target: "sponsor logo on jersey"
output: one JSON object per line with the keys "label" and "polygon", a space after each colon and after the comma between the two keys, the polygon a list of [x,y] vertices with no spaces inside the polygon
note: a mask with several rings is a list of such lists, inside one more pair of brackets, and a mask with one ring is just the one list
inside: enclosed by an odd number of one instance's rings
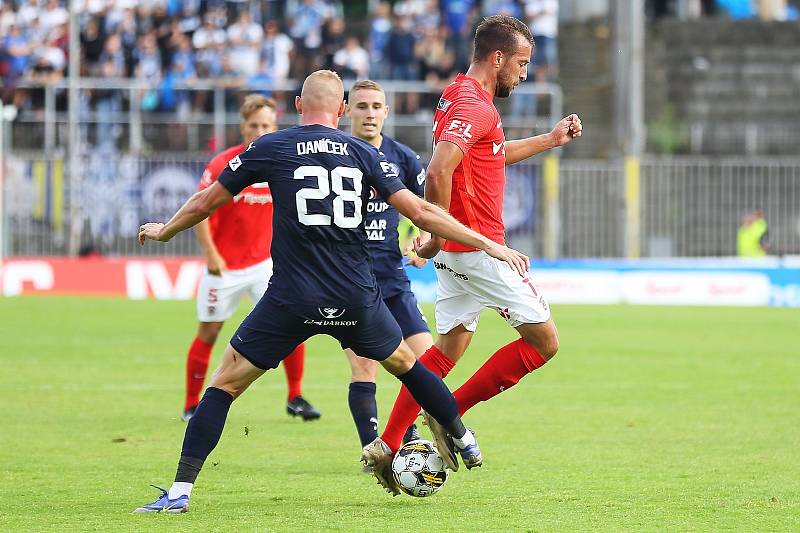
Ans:
{"label": "sponsor logo on jersey", "polygon": [[322,317],[326,319],[335,319],[341,317],[347,310],[343,308],[335,308],[327,307],[325,308],[317,308]]}
{"label": "sponsor logo on jersey", "polygon": [[434,266],[437,270],[441,270],[449,272],[453,277],[461,280],[468,281],[469,277],[463,274],[459,273],[455,271],[445,264],[440,262],[434,261]]}
{"label": "sponsor logo on jersey", "polygon": [[497,155],[498,153],[501,149],[502,147],[503,155],[505,155],[505,143],[504,141],[500,143],[499,144],[492,141],[492,147],[493,155]]}
{"label": "sponsor logo on jersey", "polygon": [[426,175],[426,169],[424,168],[417,174],[416,179],[419,185],[421,185],[424,183]]}
{"label": "sponsor logo on jersey", "polygon": [[445,112],[449,106],[450,106],[452,102],[444,98],[440,98],[437,105],[437,110]]}
{"label": "sponsor logo on jersey", "polygon": [[397,177],[399,168],[396,164],[390,163],[386,161],[381,161],[380,164],[382,170],[387,177]]}
{"label": "sponsor logo on jersey", "polygon": [[357,325],[358,320],[349,320],[345,321],[335,320],[323,320],[305,319],[303,323],[306,325],[325,326],[346,327],[351,327]]}
{"label": "sponsor logo on jersey", "polygon": [[[384,219],[375,219],[365,223],[365,230],[368,240],[373,241],[381,241],[385,240],[385,231],[387,227],[387,221]],[[384,202],[383,205],[387,205]]]}
{"label": "sponsor logo on jersey", "polygon": [[230,160],[228,164],[229,168],[233,171],[235,172],[242,164],[242,163],[239,156],[237,154],[237,156]]}
{"label": "sponsor logo on jersey", "polygon": [[250,142],[248,146],[245,151],[245,152],[248,151],[255,146],[254,142]]}
{"label": "sponsor logo on jersey", "polygon": [[342,326],[349,327],[357,325],[357,320],[334,320],[343,316],[347,309],[343,308],[323,307],[325,308],[318,308],[318,311],[323,318],[321,320],[311,319],[305,319],[303,323],[307,325],[326,326]]}
{"label": "sponsor logo on jersey", "polygon": [[374,187],[370,187],[369,201],[367,204],[367,213],[381,213],[387,211],[389,207],[388,203],[382,200],[377,191]]}
{"label": "sponsor logo on jersey", "polygon": [[466,140],[472,138],[470,131],[473,125],[464,121],[453,119],[447,127],[445,131],[448,133],[459,136]]}
{"label": "sponsor logo on jersey", "polygon": [[261,194],[257,194],[250,192],[245,192],[234,196],[234,203],[238,203],[242,200],[245,204],[252,205],[262,205],[272,203],[272,198],[271,193]]}

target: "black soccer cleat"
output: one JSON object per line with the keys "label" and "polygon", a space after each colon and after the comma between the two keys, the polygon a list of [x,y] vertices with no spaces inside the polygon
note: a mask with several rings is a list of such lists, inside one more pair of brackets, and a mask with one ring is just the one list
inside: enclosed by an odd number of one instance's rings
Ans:
{"label": "black soccer cleat", "polygon": [[402,443],[405,444],[411,441],[421,439],[421,436],[416,425],[417,424],[411,424],[407,429],[402,439]]}
{"label": "black soccer cleat", "polygon": [[300,416],[305,421],[315,420],[321,418],[321,412],[313,406],[300,395],[299,395],[287,402],[286,409],[288,414],[293,417]]}

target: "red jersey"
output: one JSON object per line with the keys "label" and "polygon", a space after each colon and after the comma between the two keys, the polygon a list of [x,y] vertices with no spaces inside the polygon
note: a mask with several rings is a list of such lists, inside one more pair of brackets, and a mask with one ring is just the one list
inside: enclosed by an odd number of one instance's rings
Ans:
{"label": "red jersey", "polygon": [[[234,197],[233,201],[225,204],[215,211],[209,218],[211,237],[216,247],[230,269],[237,270],[256,264],[269,258],[272,238],[272,225],[273,209],[271,193],[266,183],[257,183],[247,187]],[[244,144],[240,144],[224,151],[214,157],[208,164],[197,187],[202,190],[212,185],[231,159],[240,154],[245,148]]]}
{"label": "red jersey", "polygon": [[[502,218],[505,178],[505,138],[499,113],[494,105],[492,96],[484,90],[474,78],[459,73],[455,80],[443,92],[434,115],[433,134],[434,145],[441,141],[448,141],[457,145],[465,153],[461,163],[455,168],[452,178],[452,194],[449,209],[450,214],[463,224],[498,243],[505,244],[504,227]],[[471,251],[475,249],[447,240],[442,250],[454,252]]]}

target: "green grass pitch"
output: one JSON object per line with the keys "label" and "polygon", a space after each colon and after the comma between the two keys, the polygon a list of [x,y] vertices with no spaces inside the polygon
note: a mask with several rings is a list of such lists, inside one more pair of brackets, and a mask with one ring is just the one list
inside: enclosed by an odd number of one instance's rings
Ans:
{"label": "green grass pitch", "polygon": [[[359,446],[347,406],[348,367],[334,340],[318,337],[309,342],[304,393],[324,412],[321,421],[305,424],[284,414],[285,386],[281,368],[264,376],[233,406],[221,443],[209,458],[194,490],[191,513],[180,515],[133,515],[131,509],[156,497],[148,482],[170,486],[185,425],[178,418],[182,405],[184,356],[196,326],[193,302],[126,301],[118,298],[0,298],[0,531],[8,531],[440,531],[799,531],[800,523],[800,315],[797,310],[589,306],[554,306],[561,337],[561,352],[551,363],[493,401],[476,406],[464,419],[478,434],[486,462],[481,470],[454,473],[441,493],[426,499],[387,496],[358,466]],[[516,335],[494,313],[486,313],[469,352],[447,381],[455,389],[497,348]],[[384,422],[399,385],[385,373],[378,383],[380,415]],[[230,336],[245,308],[224,329],[222,338]],[[220,358],[222,342],[215,351],[212,367]]]}

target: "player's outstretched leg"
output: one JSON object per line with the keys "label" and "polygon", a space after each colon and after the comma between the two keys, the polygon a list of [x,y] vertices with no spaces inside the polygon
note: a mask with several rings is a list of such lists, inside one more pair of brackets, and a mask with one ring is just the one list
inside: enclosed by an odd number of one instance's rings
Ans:
{"label": "player's outstretched leg", "polygon": [[232,402],[256,379],[265,371],[256,367],[228,345],[223,356],[222,363],[216,371],[197,408],[194,415],[188,422],[174,482],[168,491],[162,490],[161,496],[153,502],[137,508],[134,512],[179,512],[186,512],[189,508],[189,501],[194,483],[199,474],[205,460],[218,443]]}
{"label": "player's outstretched leg", "polygon": [[186,423],[193,415],[199,402],[214,344],[224,322],[200,322],[198,328],[197,335],[191,344],[187,355],[185,373],[186,386],[184,407],[181,418]]}
{"label": "player's outstretched leg", "polygon": [[[440,377],[433,373],[415,359],[413,353],[403,341],[395,352],[382,362],[383,366],[400,380],[421,407],[433,417],[456,441],[466,445],[478,446],[473,435],[466,430],[459,416],[456,402],[449,390]],[[386,444],[379,440],[364,449],[364,460],[368,465],[373,457],[378,456],[380,467],[384,467],[387,455],[391,457],[392,450],[386,450],[380,455],[372,453]]]}
{"label": "player's outstretched leg", "polygon": [[288,389],[286,410],[289,415],[293,417],[299,416],[305,421],[318,420],[321,416],[321,412],[306,400],[302,395],[302,379],[304,370],[305,352],[305,345],[301,344],[288,356],[282,361],[286,376]]}
{"label": "player's outstretched leg", "polygon": [[[394,451],[398,450],[408,429],[420,412],[420,407],[406,387],[402,387],[395,402],[387,423],[381,435],[381,439]],[[446,377],[455,364],[441,352],[439,348],[433,345],[418,359],[420,363],[437,375],[442,378]]]}
{"label": "player's outstretched leg", "polygon": [[524,324],[517,328],[524,337],[498,349],[461,387],[454,392],[461,415],[479,402],[485,401],[510,388],[526,375],[541,367],[554,356],[558,349],[557,333],[551,319],[541,324]]}

